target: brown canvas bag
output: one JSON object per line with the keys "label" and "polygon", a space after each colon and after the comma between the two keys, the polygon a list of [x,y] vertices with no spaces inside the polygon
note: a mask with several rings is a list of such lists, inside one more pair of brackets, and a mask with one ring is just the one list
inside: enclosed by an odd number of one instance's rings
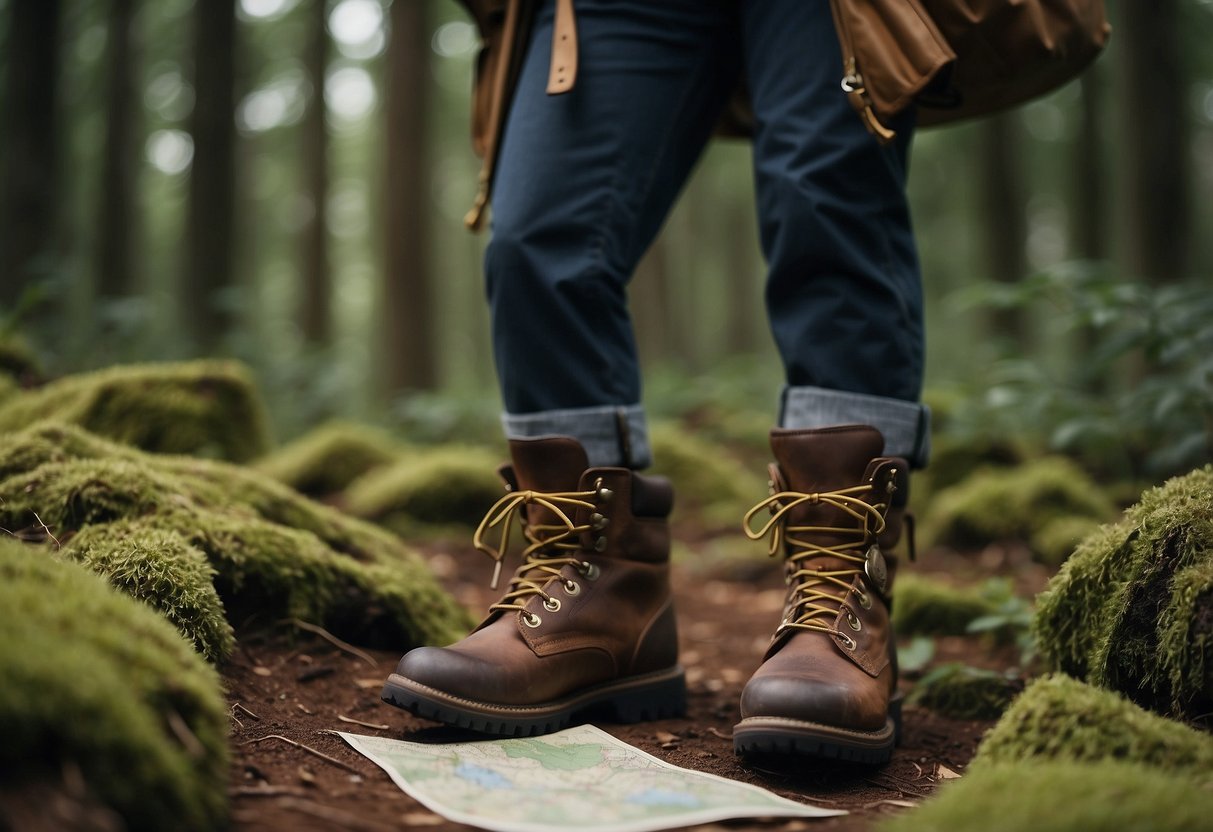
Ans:
{"label": "brown canvas bag", "polygon": [[830,0],[843,55],[843,89],[869,129],[884,141],[894,136],[883,123],[912,103],[918,106],[918,123],[923,126],[947,123],[995,112],[1037,97],[1074,78],[1101,52],[1111,32],[1102,0]]}

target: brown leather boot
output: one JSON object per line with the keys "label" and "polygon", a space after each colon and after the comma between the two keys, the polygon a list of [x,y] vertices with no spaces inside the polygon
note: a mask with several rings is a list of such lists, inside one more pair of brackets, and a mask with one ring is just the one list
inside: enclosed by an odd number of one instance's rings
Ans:
{"label": "brown leather boot", "polygon": [[[679,715],[685,710],[684,673],[677,663],[677,635],[668,574],[670,537],[667,519],[672,506],[673,492],[666,479],[643,476],[625,468],[590,468],[582,445],[568,437],[511,440],[512,468],[501,469],[510,492],[491,509],[475,535],[476,546],[496,558],[499,572],[513,518],[518,514],[528,545],[504,595],[470,636],[447,648],[421,647],[405,655],[383,689],[382,699],[422,717],[498,735],[523,736],[559,730],[575,719],[599,717],[625,722]],[[502,526],[500,547],[489,547],[481,538],[496,526]]]}
{"label": "brown leather boot", "polygon": [[[890,759],[900,725],[900,699],[896,697],[896,662],[888,609],[892,562],[881,553],[899,540],[908,485],[908,465],[904,459],[880,457],[885,443],[878,430],[863,425],[809,430],[774,430],[770,439],[776,463],[771,466],[772,494],[746,514],[746,534],[755,540],[770,534],[771,555],[784,554],[788,594],[781,622],[758,670],[742,690],[740,723],[733,729],[736,753],[783,752],[876,763]],[[769,508],[770,516],[763,528],[753,528]]]}

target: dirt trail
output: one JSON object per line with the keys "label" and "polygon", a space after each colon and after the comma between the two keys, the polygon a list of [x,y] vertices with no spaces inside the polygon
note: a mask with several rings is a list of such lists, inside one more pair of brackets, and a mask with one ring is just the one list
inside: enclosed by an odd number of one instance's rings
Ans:
{"label": "dirt trail", "polygon": [[[962,774],[989,722],[951,720],[918,708],[906,708],[903,740],[890,764],[876,768],[789,758],[742,760],[733,755],[730,734],[738,716],[738,700],[742,686],[756,666],[779,615],[784,590],[774,563],[744,561],[707,570],[676,563],[674,579],[690,705],[685,718],[632,725],[601,724],[606,731],[667,762],[766,787],[784,797],[850,811],[848,816],[817,821],[798,820],[729,822],[730,830],[867,830],[879,819],[927,796],[953,772]],[[416,827],[443,830],[470,829],[437,817],[399,790],[382,771],[327,731],[334,730],[401,738],[420,730],[443,730],[379,702],[380,683],[399,657],[397,653],[368,651],[361,658],[311,634],[282,630],[244,634],[237,652],[224,670],[233,716],[233,829],[243,831],[293,829],[385,830]],[[460,600],[479,612],[490,602],[487,558],[459,548],[434,547],[429,555],[435,570]],[[958,661],[989,668],[1009,667],[1015,658],[1011,651],[989,651],[973,639],[938,639],[936,661]],[[933,555],[916,568],[928,572],[965,572],[976,581],[983,571],[977,563]]]}

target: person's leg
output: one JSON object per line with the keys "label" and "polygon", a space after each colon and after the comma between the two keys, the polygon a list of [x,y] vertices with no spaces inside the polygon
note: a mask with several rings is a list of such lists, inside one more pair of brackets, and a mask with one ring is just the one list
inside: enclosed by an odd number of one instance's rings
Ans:
{"label": "person's leg", "polygon": [[907,152],[915,120],[909,111],[891,125],[899,134],[894,143],[883,147],[867,131],[841,91],[842,60],[828,4],[783,0],[743,0],[744,64],[755,112],[754,164],[762,245],[770,267],[766,291],[771,327],[785,365],[787,386],[781,403],[780,426],[788,428],[815,428],[848,423],[873,424],[886,437],[886,453],[907,458],[916,468],[927,464],[929,413],[919,403],[923,370],[923,321],[921,280],[905,191]]}
{"label": "person's leg", "polygon": [[[503,595],[474,633],[448,648],[422,647],[407,653],[384,686],[383,699],[422,716],[491,733],[525,735],[555,730],[586,713],[611,714],[624,721],[672,716],[684,708],[685,691],[669,577],[671,487],[666,480],[631,471],[647,462],[636,357],[625,297],[626,282],[706,141],[737,71],[733,0],[577,1],[579,63],[576,89],[560,97],[544,95],[552,26],[551,2],[541,11],[505,135],[494,207],[493,239],[486,256],[486,272],[512,465],[504,470],[509,492],[489,513],[476,535],[477,547],[502,561],[506,529],[519,518],[527,545]],[[503,533],[497,546],[485,539]]]}
{"label": "person's leg", "polygon": [[747,515],[750,537],[770,535],[782,548],[789,587],[786,609],[762,664],[743,690],[734,747],[741,753],[784,751],[873,762],[889,759],[896,735],[896,674],[887,603],[891,570],[881,550],[898,543],[909,462],[926,464],[926,411],[918,403],[922,371],[921,288],[904,189],[906,153],[913,122],[912,112],[897,121],[898,142],[883,148],[867,132],[840,89],[842,61],[828,3],[799,0],[742,0],[744,66],[755,113],[754,162],[762,243],[768,262],[767,300],[772,329],[787,371],[779,428],[772,432],[775,492]]}
{"label": "person's leg", "polygon": [[579,62],[576,88],[561,96],[546,96],[553,12],[550,1],[540,11],[504,136],[494,189],[492,239],[484,259],[495,357],[505,408],[504,424],[509,438],[558,434],[577,437],[588,450],[591,463],[645,467],[650,457],[640,402],[641,386],[625,287],[639,258],[651,242],[709,136],[738,71],[734,4],[730,0],[624,1],[577,0]]}

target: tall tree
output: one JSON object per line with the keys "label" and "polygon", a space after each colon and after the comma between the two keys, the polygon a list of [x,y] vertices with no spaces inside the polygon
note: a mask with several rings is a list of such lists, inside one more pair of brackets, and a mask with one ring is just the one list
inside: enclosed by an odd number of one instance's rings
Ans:
{"label": "tall tree", "polygon": [[137,285],[133,253],[137,165],[136,144],[136,57],[133,50],[132,34],[136,0],[110,0],[106,65],[105,132],[97,210],[96,290],[101,297],[118,297],[131,293]]}
{"label": "tall tree", "polygon": [[188,196],[184,298],[187,327],[196,348],[205,353],[216,349],[233,322],[230,312],[222,302],[222,293],[234,287],[235,207],[235,110],[236,32],[235,0],[211,0],[195,3],[193,55],[195,101],[190,124],[194,147]]}
{"label": "tall tree", "polygon": [[1180,39],[1180,0],[1157,0],[1147,3],[1129,1],[1117,3],[1119,51],[1126,182],[1125,201],[1127,212],[1125,230],[1127,264],[1132,273],[1153,281],[1179,280],[1186,275],[1192,231],[1192,214],[1189,188],[1191,162],[1188,150],[1188,121],[1185,104],[1189,88]]}
{"label": "tall tree", "polygon": [[428,182],[430,153],[428,131],[430,34],[427,14],[430,4],[413,0],[393,0],[390,9],[391,35],[386,54],[386,212],[386,244],[384,302],[385,381],[391,391],[433,389],[438,382],[434,293],[428,244],[431,209]]}
{"label": "tall tree", "polygon": [[303,146],[304,190],[312,205],[311,217],[302,230],[301,262],[302,286],[300,313],[301,328],[307,342],[316,345],[327,345],[331,336],[331,284],[327,214],[327,203],[329,186],[328,163],[328,133],[324,90],[329,61],[330,43],[327,28],[328,0],[311,0],[308,39],[305,49],[304,59],[312,93],[302,124]]}
{"label": "tall tree", "polygon": [[[1021,130],[1017,115],[1009,111],[984,120],[978,127],[979,152],[978,156],[981,209],[981,232],[983,239],[987,275],[998,283],[1009,284],[1020,281],[1026,274],[1026,214],[1025,171],[1020,151]],[[1019,308],[998,308],[992,312],[990,321],[994,334],[1010,346],[1020,351],[1027,346],[1025,321]]]}
{"label": "tall tree", "polygon": [[1106,209],[1108,194],[1103,149],[1104,126],[1103,121],[1104,98],[1097,68],[1092,67],[1081,79],[1078,136],[1074,146],[1072,169],[1074,173],[1072,206],[1073,250],[1082,259],[1097,261],[1107,258]]}
{"label": "tall tree", "polygon": [[46,274],[55,248],[58,216],[56,212],[60,142],[58,91],[61,5],[59,0],[9,0],[6,50],[7,76],[0,112],[0,127],[5,145],[0,156],[0,317],[12,310],[30,282]]}

